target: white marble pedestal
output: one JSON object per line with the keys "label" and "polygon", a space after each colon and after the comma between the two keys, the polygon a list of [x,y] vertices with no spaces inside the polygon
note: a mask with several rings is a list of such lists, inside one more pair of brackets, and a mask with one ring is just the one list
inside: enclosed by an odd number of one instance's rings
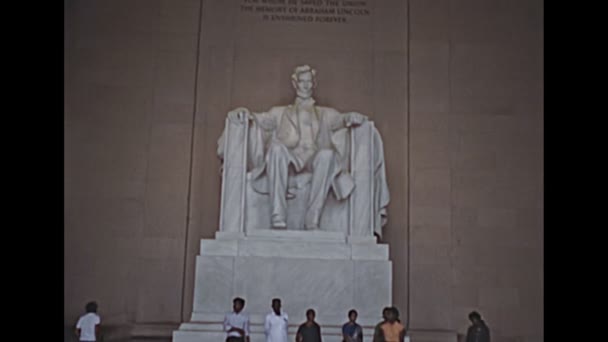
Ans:
{"label": "white marble pedestal", "polygon": [[322,326],[323,340],[327,342],[341,341],[341,325],[347,321],[347,311],[355,308],[359,313],[358,322],[364,327],[366,339],[370,341],[373,327],[381,318],[381,308],[391,305],[391,286],[392,278],[391,263],[388,259],[388,245],[376,244],[372,238],[355,241],[335,232],[283,231],[260,230],[243,236],[218,233],[215,239],[201,239],[201,250],[196,262],[194,303],[191,321],[183,324],[173,334],[173,342],[213,342],[224,341],[225,335],[222,330],[223,315],[231,310],[233,297],[240,296],[246,300],[245,310],[251,317],[251,342],[265,342],[263,326],[265,315],[271,311],[271,298],[281,298],[284,310],[290,317],[290,341],[294,340],[297,326],[304,321],[306,309],[313,308],[317,313],[317,322]]}

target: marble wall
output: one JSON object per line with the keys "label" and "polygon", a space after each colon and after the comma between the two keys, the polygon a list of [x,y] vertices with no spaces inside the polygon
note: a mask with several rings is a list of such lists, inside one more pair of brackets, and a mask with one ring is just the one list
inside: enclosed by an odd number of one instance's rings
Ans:
{"label": "marble wall", "polygon": [[410,0],[411,21],[410,40],[411,222],[410,228],[411,268],[411,326],[433,329],[443,327],[465,332],[468,312],[476,308],[485,316],[497,341],[543,341],[543,74],[542,1]]}
{"label": "marble wall", "polygon": [[65,9],[65,324],[73,324],[87,301],[95,298],[99,303],[107,325],[129,321],[141,322],[180,321],[182,317],[182,299],[189,175],[191,160],[191,142],[199,14],[200,1],[103,1],[65,0]]}
{"label": "marble wall", "polygon": [[356,110],[372,116],[384,140],[391,199],[386,235],[393,264],[393,299],[405,316],[409,308],[411,328],[465,330],[468,310],[479,309],[487,318],[498,341],[542,341],[542,234],[543,138],[542,89],[542,2],[517,0],[383,0],[365,1],[371,15],[351,16],[346,23],[268,22],[241,9],[244,0],[65,0],[65,325],[73,324],[87,300],[97,299],[106,322],[113,324],[186,321],[192,311],[195,258],[202,238],[211,238],[217,229],[219,210],[219,161],[215,159],[216,141],[224,124],[225,112],[239,105],[258,111],[292,99],[289,76],[294,65],[308,62],[318,70],[317,102],[345,110]]}

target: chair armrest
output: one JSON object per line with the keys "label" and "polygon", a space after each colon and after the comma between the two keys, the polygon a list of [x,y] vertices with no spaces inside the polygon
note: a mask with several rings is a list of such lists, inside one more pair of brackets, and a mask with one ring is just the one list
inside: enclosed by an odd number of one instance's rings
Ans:
{"label": "chair armrest", "polygon": [[374,191],[374,172],[373,163],[374,159],[373,136],[375,127],[373,121],[367,121],[362,124],[351,128],[351,139],[350,162],[351,174],[355,183],[355,187],[353,192],[350,197],[350,225],[350,231],[349,235],[359,237],[373,237],[374,215],[373,197]]}
{"label": "chair armrest", "polygon": [[247,157],[249,122],[241,123],[232,121],[227,118],[223,135],[223,150],[221,156],[223,156],[223,164],[221,190],[220,217],[220,231],[234,233],[243,233],[244,227],[244,214],[247,166]]}

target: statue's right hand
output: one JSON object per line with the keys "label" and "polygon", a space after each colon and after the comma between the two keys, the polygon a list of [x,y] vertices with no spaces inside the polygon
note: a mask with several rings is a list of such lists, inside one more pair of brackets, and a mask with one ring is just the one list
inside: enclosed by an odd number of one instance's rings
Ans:
{"label": "statue's right hand", "polygon": [[245,123],[246,121],[251,119],[251,115],[248,109],[244,108],[238,108],[228,113],[228,117],[232,122],[239,123]]}

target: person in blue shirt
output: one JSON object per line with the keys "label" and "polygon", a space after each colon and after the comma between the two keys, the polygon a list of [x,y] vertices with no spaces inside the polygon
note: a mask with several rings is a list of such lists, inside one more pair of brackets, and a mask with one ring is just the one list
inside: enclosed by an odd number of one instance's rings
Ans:
{"label": "person in blue shirt", "polygon": [[343,342],[363,342],[363,334],[362,327],[358,324],[356,322],[358,315],[357,311],[353,309],[348,312],[349,321],[342,326]]}

